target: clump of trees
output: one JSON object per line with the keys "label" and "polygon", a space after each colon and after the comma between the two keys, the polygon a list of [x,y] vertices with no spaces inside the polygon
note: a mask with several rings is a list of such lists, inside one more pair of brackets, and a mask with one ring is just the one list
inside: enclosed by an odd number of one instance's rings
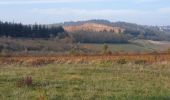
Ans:
{"label": "clump of trees", "polygon": [[20,23],[19,24],[15,23],[3,22],[0,21],[0,36],[3,37],[1,36],[9,37],[30,38],[44,38],[57,37],[62,38],[68,35],[64,30],[63,27],[60,26],[56,27],[48,27],[44,25],[36,25],[38,24],[32,25],[24,25]]}
{"label": "clump of trees", "polygon": [[80,43],[78,42],[83,43],[127,43],[128,41],[128,40],[125,35],[121,34],[112,33],[106,32],[93,32],[81,31],[77,31],[79,32],[70,33],[71,36],[75,42]]}
{"label": "clump of trees", "polygon": [[108,51],[108,47],[109,49],[108,45],[104,44],[103,49],[103,53],[107,53]]}
{"label": "clump of trees", "polygon": [[112,55],[112,51],[109,50],[109,47],[106,43],[105,45],[104,43],[103,48],[102,54],[108,55]]}
{"label": "clump of trees", "polygon": [[168,48],[166,52],[169,53],[170,53],[170,48]]}

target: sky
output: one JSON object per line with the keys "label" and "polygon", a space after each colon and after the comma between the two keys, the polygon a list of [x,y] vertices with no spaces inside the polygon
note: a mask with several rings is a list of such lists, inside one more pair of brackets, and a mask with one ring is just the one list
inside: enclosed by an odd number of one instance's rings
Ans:
{"label": "sky", "polygon": [[170,0],[0,0],[0,19],[1,21],[20,22],[26,24],[32,24],[36,23],[41,24],[50,24],[63,22],[68,21],[78,21],[82,20],[99,19],[103,19],[108,20],[113,22],[122,21],[140,24],[143,25],[170,25]]}

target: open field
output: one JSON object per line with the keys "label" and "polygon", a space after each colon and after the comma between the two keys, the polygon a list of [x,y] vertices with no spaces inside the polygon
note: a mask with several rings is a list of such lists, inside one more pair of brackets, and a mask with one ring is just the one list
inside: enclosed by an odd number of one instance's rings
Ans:
{"label": "open field", "polygon": [[36,57],[31,56],[5,57],[1,57],[0,62],[1,63],[0,70],[0,100],[170,100],[170,69],[169,64],[170,58],[170,54],[142,54],[140,55],[130,54],[128,55],[115,55],[109,56],[105,55],[91,56],[70,56]]}
{"label": "open field", "polygon": [[[77,46],[78,50],[77,51],[82,54],[100,54],[103,50],[103,45],[105,44],[88,43],[90,44],[84,43],[62,43],[61,41],[53,39],[29,39],[11,38],[0,38],[0,54],[31,54],[35,55],[48,54],[69,54],[71,49],[76,46]],[[169,47],[170,49],[170,42],[157,41],[141,40],[132,40],[128,43],[112,44],[107,44],[109,48],[108,47],[109,51],[110,51],[114,53],[121,52],[143,52],[163,51],[166,51]]]}

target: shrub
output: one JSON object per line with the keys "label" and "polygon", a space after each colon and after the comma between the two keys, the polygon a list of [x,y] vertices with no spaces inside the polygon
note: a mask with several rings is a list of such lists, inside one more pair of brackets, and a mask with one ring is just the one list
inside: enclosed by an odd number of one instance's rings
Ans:
{"label": "shrub", "polygon": [[54,60],[52,59],[33,59],[26,61],[27,66],[28,65],[35,66],[40,66],[50,64],[54,62]]}
{"label": "shrub", "polygon": [[138,64],[140,65],[141,64],[146,64],[148,62],[145,60],[137,60],[133,63]]}
{"label": "shrub", "polygon": [[109,45],[104,44],[103,48],[103,52],[106,53],[107,52],[109,47],[107,46]]}
{"label": "shrub", "polygon": [[106,44],[103,45],[103,49],[102,53],[106,55],[112,55],[112,51],[109,50],[109,46]]}
{"label": "shrub", "polygon": [[39,95],[38,100],[46,100],[44,96],[40,96]]}
{"label": "shrub", "polygon": [[116,62],[119,64],[126,64],[127,63],[126,59],[120,59]]}
{"label": "shrub", "polygon": [[109,50],[109,52],[108,50],[106,54],[108,55],[112,55],[112,51]]}
{"label": "shrub", "polygon": [[69,53],[71,55],[78,55],[77,51],[75,49],[71,49]]}
{"label": "shrub", "polygon": [[170,48],[169,49],[168,47],[167,52],[170,53]]}
{"label": "shrub", "polygon": [[113,65],[113,61],[108,60],[106,61],[101,61],[99,64],[99,66],[104,67],[112,66]]}
{"label": "shrub", "polygon": [[156,51],[151,52],[152,55],[157,55],[159,53]]}
{"label": "shrub", "polygon": [[29,87],[33,85],[33,81],[31,76],[27,76],[27,77],[20,79],[17,83],[18,86],[20,87],[24,86],[28,86]]}
{"label": "shrub", "polygon": [[79,45],[80,44],[74,44],[71,49],[69,53],[71,55],[75,56],[80,54]]}

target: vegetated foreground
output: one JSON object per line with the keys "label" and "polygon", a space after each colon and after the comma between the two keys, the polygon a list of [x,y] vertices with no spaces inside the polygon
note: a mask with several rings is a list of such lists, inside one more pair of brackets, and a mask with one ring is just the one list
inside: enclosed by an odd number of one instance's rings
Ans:
{"label": "vegetated foreground", "polygon": [[54,56],[49,55],[43,56],[45,55],[40,56],[42,55],[37,56],[27,55],[20,56],[16,55],[10,56],[4,56],[0,57],[0,64],[19,64],[30,65],[37,66],[46,64],[50,64],[55,62],[59,64],[92,64],[104,62],[111,62],[113,63],[118,62],[124,60],[122,61],[129,62],[138,62],[153,63],[157,63],[166,62],[170,61],[170,53],[162,53],[152,52],[154,53],[137,54],[139,53],[134,54],[136,53],[127,54],[129,53],[123,54],[115,54],[97,55],[52,55]]}
{"label": "vegetated foreground", "polygon": [[0,78],[0,99],[3,100],[60,100],[123,100],[170,100],[170,69],[169,64],[170,58],[170,54],[148,54],[138,55],[132,54],[130,55],[123,55],[101,56],[103,55],[95,56],[66,56],[44,57],[1,57]]}

